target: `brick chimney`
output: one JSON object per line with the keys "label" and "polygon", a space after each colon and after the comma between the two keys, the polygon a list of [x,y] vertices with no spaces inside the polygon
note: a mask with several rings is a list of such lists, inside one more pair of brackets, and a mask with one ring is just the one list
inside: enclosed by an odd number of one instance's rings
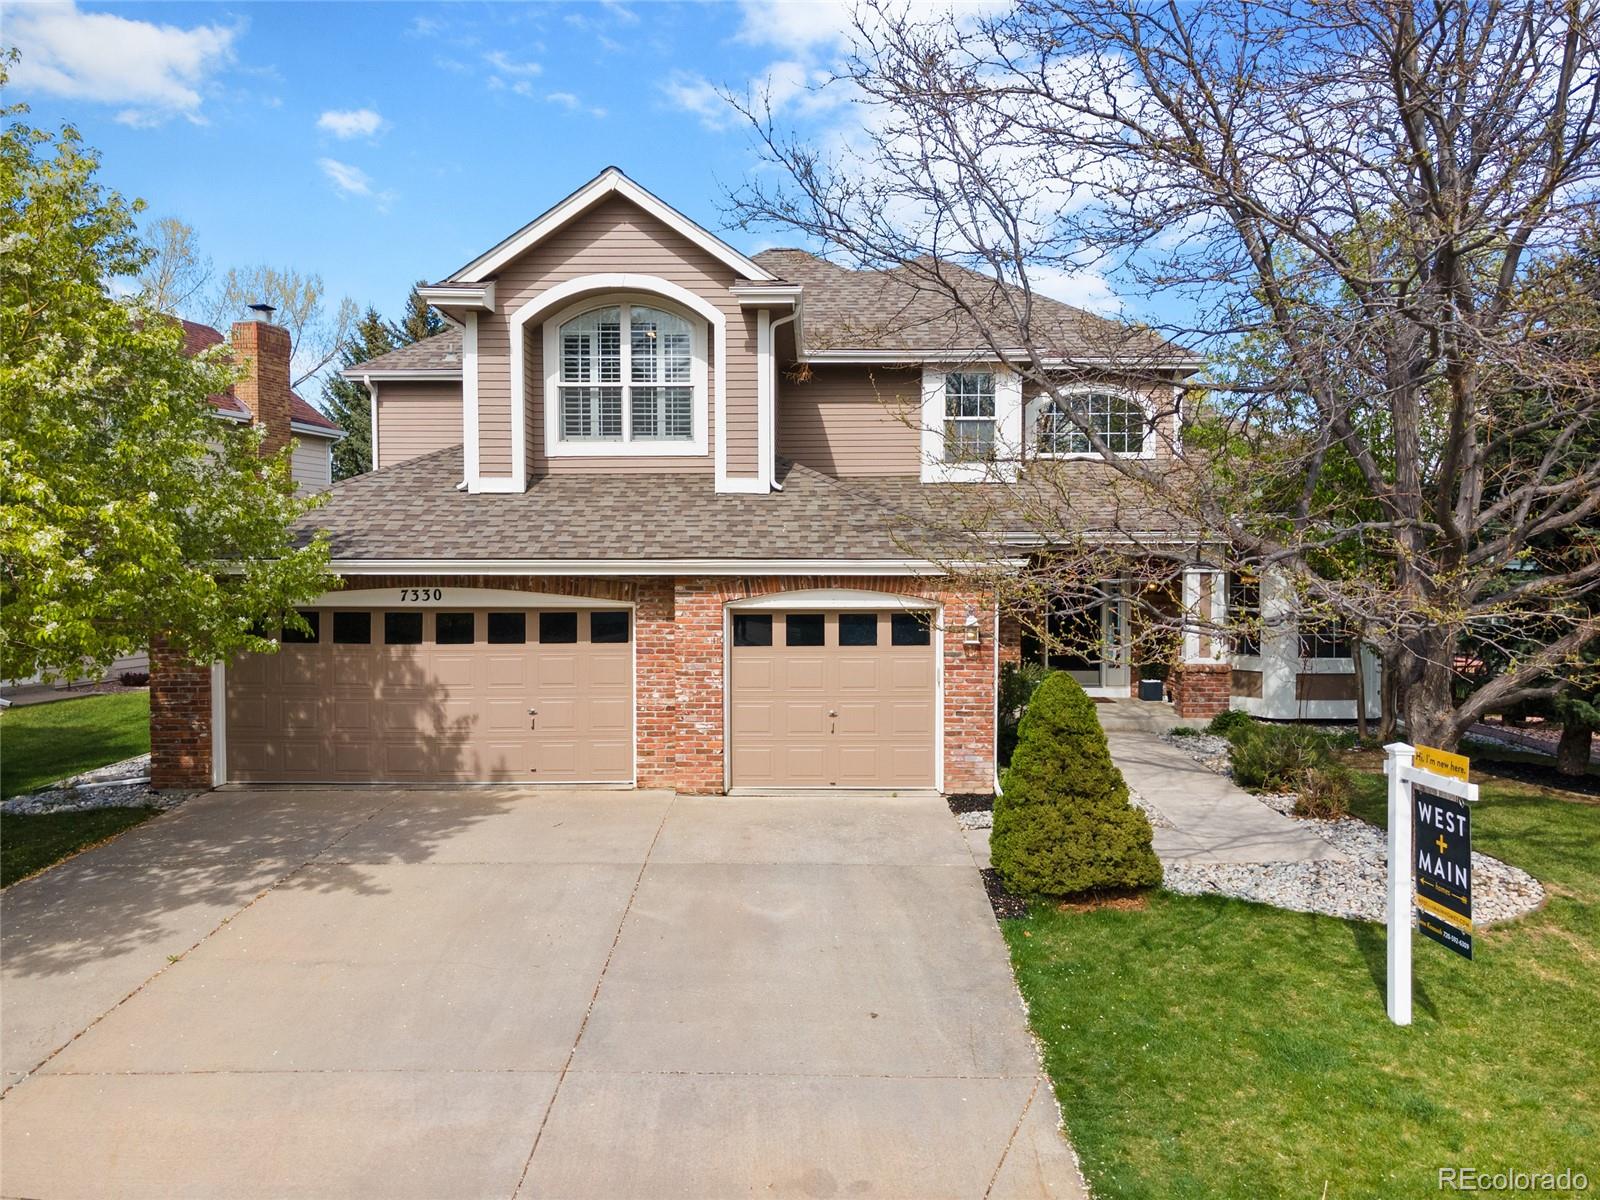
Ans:
{"label": "brick chimney", "polygon": [[257,319],[235,322],[230,331],[234,363],[245,372],[235,384],[235,394],[265,431],[262,453],[272,455],[291,441],[291,389],[290,364],[291,338],[287,329],[270,323],[271,308],[265,305],[252,306],[258,313]]}

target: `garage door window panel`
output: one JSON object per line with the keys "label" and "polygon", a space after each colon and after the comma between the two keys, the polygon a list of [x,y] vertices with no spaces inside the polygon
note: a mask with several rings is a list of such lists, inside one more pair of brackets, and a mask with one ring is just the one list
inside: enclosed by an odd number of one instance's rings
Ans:
{"label": "garage door window panel", "polygon": [[487,642],[491,644],[522,644],[526,642],[526,612],[489,612],[487,616]]}
{"label": "garage door window panel", "polygon": [[555,612],[545,611],[539,613],[539,643],[544,644],[575,644],[578,640],[578,614],[574,612]]}
{"label": "garage door window panel", "polygon": [[785,645],[791,647],[819,647],[825,644],[826,623],[823,614],[789,614],[785,620]]}
{"label": "garage door window panel", "polygon": [[299,615],[309,627],[309,634],[286,623],[281,630],[281,643],[286,644],[317,644],[320,640],[320,612],[313,610],[297,610]]}
{"label": "garage door window panel", "polygon": [[843,647],[875,647],[878,643],[878,613],[842,613],[839,617],[839,645]]}
{"label": "garage door window panel", "polygon": [[436,643],[442,645],[469,645],[475,642],[476,614],[471,612],[438,612],[435,618],[436,623],[435,638]]}
{"label": "garage door window panel", "polygon": [[734,647],[765,647],[773,645],[773,617],[765,614],[738,614],[733,618]]}
{"label": "garage door window panel", "polygon": [[384,641],[386,645],[414,645],[421,644],[423,637],[423,614],[419,609],[410,611],[386,612],[384,616]]}
{"label": "garage door window panel", "polygon": [[929,614],[903,612],[891,614],[891,646],[928,646],[931,642],[931,619]]}
{"label": "garage door window panel", "polygon": [[590,639],[593,644],[626,644],[629,640],[629,614],[625,611],[597,611],[590,614]]}
{"label": "garage door window panel", "polygon": [[363,611],[335,611],[333,622],[333,640],[334,644],[359,645],[371,644],[371,613]]}

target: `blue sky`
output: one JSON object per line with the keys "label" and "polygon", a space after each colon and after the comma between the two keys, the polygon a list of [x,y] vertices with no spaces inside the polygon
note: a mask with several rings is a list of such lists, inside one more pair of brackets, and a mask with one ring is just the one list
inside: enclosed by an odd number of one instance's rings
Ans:
{"label": "blue sky", "polygon": [[[8,98],[29,103],[36,124],[73,123],[103,156],[102,181],[149,204],[148,218],[174,215],[190,223],[217,270],[263,263],[322,274],[331,293],[395,314],[412,280],[442,278],[611,163],[695,219],[720,231],[722,198],[757,162],[749,137],[712,93],[713,85],[746,86],[769,77],[786,116],[800,128],[849,118],[807,96],[802,88],[839,53],[848,10],[843,3],[747,0],[739,3],[541,4],[484,3],[64,4],[7,3],[2,41],[23,51]],[[734,234],[729,239],[749,252],[793,237]]]}

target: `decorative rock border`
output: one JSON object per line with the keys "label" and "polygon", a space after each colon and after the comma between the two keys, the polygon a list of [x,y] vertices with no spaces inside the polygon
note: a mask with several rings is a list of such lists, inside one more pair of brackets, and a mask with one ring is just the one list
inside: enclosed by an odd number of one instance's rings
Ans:
{"label": "decorative rock border", "polygon": [[15,796],[0,804],[0,815],[37,815],[78,812],[111,807],[146,807],[166,810],[174,808],[192,796],[194,792],[156,791],[150,785],[150,756],[145,754],[73,776],[37,793]]}
{"label": "decorative rock border", "polygon": [[[1291,911],[1316,913],[1348,919],[1381,922],[1386,919],[1387,837],[1385,831],[1355,817],[1326,820],[1293,817],[1295,795],[1257,795],[1258,801],[1313,828],[1343,856],[1325,861],[1248,864],[1209,864],[1164,861],[1164,885],[1171,891],[1192,895],[1214,894],[1268,904]],[[1474,921],[1479,927],[1513,920],[1542,906],[1546,898],[1542,885],[1527,872],[1489,856],[1473,852]],[[1161,733],[1161,740],[1184,749],[1197,761],[1216,771],[1217,742],[1225,756],[1226,739],[1208,737],[1177,737]]]}

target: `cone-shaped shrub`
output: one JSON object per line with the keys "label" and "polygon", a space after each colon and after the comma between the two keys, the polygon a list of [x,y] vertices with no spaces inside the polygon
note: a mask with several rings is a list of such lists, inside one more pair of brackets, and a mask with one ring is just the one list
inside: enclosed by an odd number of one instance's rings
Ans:
{"label": "cone-shaped shrub", "polygon": [[1002,780],[1002,795],[996,799],[991,840],[991,860],[1008,890],[1025,895],[1064,896],[1092,889],[1152,886],[1161,882],[1162,868],[1152,849],[1152,829],[1144,814],[1130,805],[1127,784],[1111,759],[1092,701],[1068,673],[1055,671],[1036,689],[1020,724],[1017,747]]}

